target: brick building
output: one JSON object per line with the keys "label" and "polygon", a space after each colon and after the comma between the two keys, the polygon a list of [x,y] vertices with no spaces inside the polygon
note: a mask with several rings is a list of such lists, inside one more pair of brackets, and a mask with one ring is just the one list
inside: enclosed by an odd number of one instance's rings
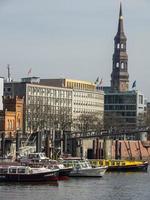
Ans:
{"label": "brick building", "polygon": [[1,111],[0,112],[0,130],[1,132],[5,132],[5,138],[15,138],[17,130],[22,130],[23,128],[23,104],[24,100],[23,98],[15,97],[11,97],[7,96],[9,97],[4,97],[3,100],[4,109]]}

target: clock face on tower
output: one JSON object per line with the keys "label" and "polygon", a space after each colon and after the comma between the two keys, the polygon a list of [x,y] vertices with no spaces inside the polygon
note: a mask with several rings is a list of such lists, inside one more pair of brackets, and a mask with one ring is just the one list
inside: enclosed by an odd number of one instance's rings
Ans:
{"label": "clock face on tower", "polygon": [[120,91],[122,91],[123,92],[128,90],[128,83],[126,82],[120,82]]}

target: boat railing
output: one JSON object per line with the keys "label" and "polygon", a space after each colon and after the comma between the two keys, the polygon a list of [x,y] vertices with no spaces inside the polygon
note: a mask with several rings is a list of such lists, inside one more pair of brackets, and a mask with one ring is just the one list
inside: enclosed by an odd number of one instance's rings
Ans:
{"label": "boat railing", "polygon": [[144,163],[143,161],[135,161],[129,160],[131,161],[127,160],[112,160],[98,159],[91,159],[89,160],[92,166],[127,166],[132,164],[137,165]]}

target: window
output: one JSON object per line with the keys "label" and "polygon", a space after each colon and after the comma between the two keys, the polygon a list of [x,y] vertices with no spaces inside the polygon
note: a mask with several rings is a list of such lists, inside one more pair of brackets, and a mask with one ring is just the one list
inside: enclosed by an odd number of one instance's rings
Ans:
{"label": "window", "polygon": [[24,174],[25,172],[25,168],[18,168],[18,173],[20,174]]}
{"label": "window", "polygon": [[143,96],[141,95],[139,95],[139,104],[143,104]]}
{"label": "window", "polygon": [[121,65],[121,69],[124,69],[124,63],[122,61]]}
{"label": "window", "polygon": [[7,88],[7,92],[10,92],[11,90],[11,88]]}
{"label": "window", "polygon": [[16,168],[10,168],[9,171],[9,173],[16,173]]}

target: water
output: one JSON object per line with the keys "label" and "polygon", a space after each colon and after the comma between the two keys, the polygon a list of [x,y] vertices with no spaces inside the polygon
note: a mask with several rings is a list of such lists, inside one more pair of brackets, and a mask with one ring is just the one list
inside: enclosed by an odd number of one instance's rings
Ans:
{"label": "water", "polygon": [[8,199],[15,200],[150,200],[150,169],[148,173],[106,173],[103,178],[71,178],[65,181],[59,181],[58,185],[42,184],[10,184],[0,183],[0,200],[10,200]]}

